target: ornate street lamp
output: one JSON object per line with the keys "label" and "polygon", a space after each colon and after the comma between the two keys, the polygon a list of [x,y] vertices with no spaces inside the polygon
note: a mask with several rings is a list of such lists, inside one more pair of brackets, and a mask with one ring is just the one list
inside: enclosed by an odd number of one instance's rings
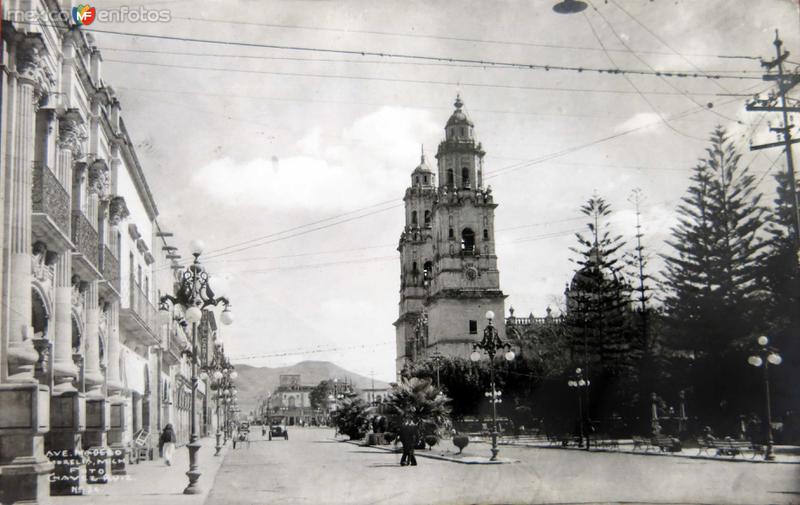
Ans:
{"label": "ornate street lamp", "polygon": [[444,357],[437,349],[433,354],[432,352],[431,359],[433,360],[436,367],[436,382],[437,388],[440,388],[440,367]]}
{"label": "ornate street lamp", "polygon": [[577,390],[578,406],[578,419],[580,439],[580,446],[583,446],[584,438],[586,443],[585,447],[587,451],[590,449],[588,433],[584,433],[584,419],[582,401],[582,390],[589,387],[590,383],[590,380],[584,376],[583,370],[577,367],[572,378],[567,382],[568,386]]}
{"label": "ornate street lamp", "polygon": [[233,366],[228,361],[223,354],[221,342],[217,341],[217,349],[214,353],[214,357],[211,363],[204,367],[200,373],[201,380],[211,379],[210,388],[216,391],[215,400],[215,406],[217,422],[215,452],[215,456],[219,455],[224,444],[223,437],[223,426],[220,419],[220,402],[223,392],[231,388],[238,375]]}
{"label": "ornate street lamp", "polygon": [[473,351],[469,358],[474,362],[478,362],[481,358],[481,354],[478,349],[485,351],[489,357],[492,413],[493,430],[491,434],[492,438],[492,446],[491,450],[492,454],[491,461],[495,461],[499,450],[497,446],[498,429],[497,422],[496,404],[499,403],[501,393],[496,390],[495,385],[494,358],[499,349],[505,349],[504,358],[509,361],[513,360],[515,355],[511,348],[510,344],[502,342],[500,338],[497,330],[493,325],[494,314],[491,310],[486,312],[486,317],[488,322],[481,342],[473,344]]}
{"label": "ornate street lamp", "polygon": [[748,357],[748,363],[755,367],[761,367],[763,364],[766,407],[766,427],[767,445],[764,457],[765,460],[774,460],[772,427],[771,418],[771,406],[768,369],[770,364],[776,366],[782,364],[782,358],[775,347],[768,346],[769,340],[767,336],[760,336],[757,340],[758,346],[755,350],[755,354]]}
{"label": "ornate street lamp", "polygon": [[428,320],[426,311],[423,309],[417,318],[414,328],[415,338],[413,344],[412,362],[416,362],[418,360],[418,356],[421,352],[421,348],[427,348],[427,328]]}
{"label": "ornate street lamp", "polygon": [[190,482],[184,490],[184,494],[200,494],[202,491],[197,483],[200,476],[198,466],[197,453],[201,446],[198,439],[196,416],[196,392],[199,379],[197,373],[198,357],[197,324],[202,320],[202,310],[209,307],[224,306],[221,320],[223,324],[228,325],[233,321],[229,300],[224,297],[216,297],[209,285],[209,275],[198,259],[203,251],[203,243],[196,240],[191,242],[190,247],[195,261],[180,274],[180,280],[175,296],[169,295],[162,296],[160,300],[160,310],[167,312],[174,306],[179,305],[183,308],[184,316],[186,323],[191,325],[192,340],[190,349],[186,354],[190,357],[192,374],[191,381],[192,385],[191,402],[191,429],[190,442],[187,446],[189,450],[190,462],[190,468],[187,474]]}
{"label": "ornate street lamp", "polygon": [[572,14],[581,12],[587,8],[587,4],[580,0],[562,0],[561,2],[553,6],[553,11],[560,14]]}

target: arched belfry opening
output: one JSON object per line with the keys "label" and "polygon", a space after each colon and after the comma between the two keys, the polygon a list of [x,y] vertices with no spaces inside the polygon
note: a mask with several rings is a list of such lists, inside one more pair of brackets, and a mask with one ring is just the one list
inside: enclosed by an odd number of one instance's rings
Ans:
{"label": "arched belfry opening", "polygon": [[469,228],[465,228],[462,232],[462,251],[466,253],[473,253],[475,246],[475,234],[473,230]]}

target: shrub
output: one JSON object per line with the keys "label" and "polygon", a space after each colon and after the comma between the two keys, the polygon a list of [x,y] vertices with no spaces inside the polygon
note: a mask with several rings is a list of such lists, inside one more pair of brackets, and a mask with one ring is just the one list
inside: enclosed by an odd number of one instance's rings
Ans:
{"label": "shrub", "polygon": [[363,400],[354,395],[350,395],[339,404],[337,409],[332,416],[340,434],[346,435],[352,440],[358,440],[363,439],[369,428],[369,422],[368,407]]}
{"label": "shrub", "polygon": [[465,447],[469,444],[469,440],[468,436],[464,435],[455,435],[452,440],[454,445],[459,448],[459,455]]}
{"label": "shrub", "polygon": [[425,443],[429,446],[429,450],[431,450],[433,446],[437,444],[439,440],[437,436],[435,435],[426,435],[424,438]]}

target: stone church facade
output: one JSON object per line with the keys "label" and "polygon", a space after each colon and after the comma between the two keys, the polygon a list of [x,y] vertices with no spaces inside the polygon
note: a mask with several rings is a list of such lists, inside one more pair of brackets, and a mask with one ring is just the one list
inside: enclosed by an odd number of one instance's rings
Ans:
{"label": "stone church facade", "polygon": [[427,358],[435,353],[448,356],[468,357],[472,350],[472,344],[479,341],[487,322],[485,315],[489,309],[496,314],[494,324],[504,339],[504,295],[500,288],[494,237],[494,211],[497,206],[490,187],[483,187],[485,150],[475,136],[474,125],[463,109],[464,103],[457,96],[454,111],[445,125],[445,139],[440,142],[436,155],[437,165],[435,173],[429,166],[423,152],[420,164],[412,171],[411,182],[405,193],[405,226],[400,238],[398,250],[401,256],[401,280],[399,318],[395,321],[397,350],[396,367],[398,374],[408,363]]}

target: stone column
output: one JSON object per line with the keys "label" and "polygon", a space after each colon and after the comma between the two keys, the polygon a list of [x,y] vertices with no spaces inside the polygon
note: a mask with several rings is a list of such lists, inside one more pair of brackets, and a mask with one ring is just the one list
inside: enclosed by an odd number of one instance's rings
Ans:
{"label": "stone column", "polygon": [[[54,365],[54,394],[77,391],[72,384],[78,375],[78,370],[74,363],[72,356],[72,322],[71,318],[72,304],[72,254],[68,251],[59,257],[56,267],[55,300],[55,334]],[[80,115],[75,111],[68,111],[59,118],[59,136],[56,175],[70,196],[71,201],[72,185],[72,167],[74,156],[80,157]]]}
{"label": "stone column", "polygon": [[54,465],[44,456],[44,435],[49,429],[49,386],[40,384],[34,378],[34,368],[39,356],[33,346],[31,322],[31,253],[32,178],[35,134],[35,116],[45,86],[53,83],[41,57],[44,46],[39,35],[22,35],[13,40],[11,47],[17,75],[16,83],[10,83],[7,103],[2,104],[14,111],[10,126],[12,144],[8,160],[5,192],[6,208],[4,224],[8,234],[4,243],[5,260],[8,276],[3,295],[5,334],[7,345],[8,382],[0,385],[0,404],[3,410],[0,420],[0,503],[36,503],[46,500],[49,493],[48,476]]}
{"label": "stone column", "polygon": [[9,166],[7,190],[7,200],[9,212],[6,216],[10,234],[6,250],[9,268],[8,293],[9,312],[8,321],[8,379],[12,382],[33,382],[33,368],[39,357],[32,344],[31,310],[31,217],[32,165],[34,153],[35,119],[41,97],[41,91],[37,84],[37,75],[40,71],[41,63],[40,53],[41,43],[38,38],[26,37],[19,42],[16,48],[16,65],[19,76],[17,90],[13,145],[14,155]]}
{"label": "stone column", "polygon": [[118,325],[119,301],[115,300],[109,304],[108,319],[108,350],[107,383],[109,396],[115,396],[122,393],[123,387],[119,364],[120,352],[119,330]]}
{"label": "stone column", "polygon": [[85,294],[85,327],[84,331],[85,351],[85,359],[84,363],[85,371],[85,378],[87,389],[87,398],[105,398],[102,389],[104,378],[101,368],[99,334],[99,321],[100,311],[98,297],[98,281],[90,281]]}

